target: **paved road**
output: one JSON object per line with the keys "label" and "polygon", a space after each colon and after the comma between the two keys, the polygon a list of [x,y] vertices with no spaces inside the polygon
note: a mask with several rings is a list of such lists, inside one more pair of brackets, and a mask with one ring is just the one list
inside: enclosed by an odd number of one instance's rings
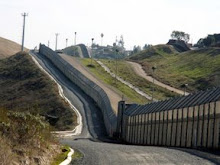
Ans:
{"label": "paved road", "polygon": [[[136,74],[142,77],[148,81],[152,82],[153,81],[153,77],[150,76],[146,74],[147,73],[143,70],[141,65],[137,63],[128,61],[128,62],[133,68]],[[161,87],[169,90],[181,95],[184,95],[184,91],[183,91],[179,89],[177,89],[161,82],[157,80],[154,79],[154,83],[159,86],[161,86]],[[190,94],[186,92],[186,95]]]}
{"label": "paved road", "polygon": [[[100,110],[96,106],[94,102],[87,96],[75,85],[68,79],[52,64],[44,57],[40,55],[36,54],[31,54],[36,58],[43,68],[49,72],[57,81],[64,89],[64,93],[80,112],[82,114],[83,122],[83,130],[81,135],[75,137],[62,139],[61,142],[65,144],[69,144],[73,148],[80,150],[84,155],[84,159],[78,163],[85,165],[136,165],[136,164],[140,165],[169,164],[193,164],[197,165],[210,164],[220,163],[219,157],[209,154],[205,153],[201,153],[193,150],[184,150],[159,147],[141,146],[126,145],[113,143],[108,142],[115,142],[106,137],[106,133],[104,127],[103,121]],[[198,156],[194,154],[200,154]]]}

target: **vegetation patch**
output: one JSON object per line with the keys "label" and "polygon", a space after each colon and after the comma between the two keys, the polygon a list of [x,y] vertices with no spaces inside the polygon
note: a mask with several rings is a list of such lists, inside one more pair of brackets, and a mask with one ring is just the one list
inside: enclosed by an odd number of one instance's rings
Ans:
{"label": "vegetation patch", "polygon": [[80,160],[81,162],[84,156],[79,150],[75,149],[74,150],[74,154],[72,156],[72,160],[71,165],[80,164]]}
{"label": "vegetation patch", "polygon": [[[140,53],[129,58],[140,63],[148,74],[153,75],[157,79],[165,83],[180,89],[183,84],[188,84],[187,90],[191,92],[199,90],[203,90],[214,87],[219,86],[220,76],[220,48],[202,48],[202,49],[186,51],[187,52],[181,53],[173,52],[172,54],[168,54],[164,51],[160,51],[160,56],[156,55],[150,56],[147,51],[143,51]],[[151,68],[156,65],[157,69],[156,74],[152,74]],[[153,49],[158,49],[156,45]]]}
{"label": "vegetation patch", "polygon": [[[106,84],[113,88],[113,90],[117,90],[117,91],[120,95],[124,97],[124,99],[130,103],[137,103],[144,104],[150,101],[148,100],[144,97],[135,92],[135,91],[117,80],[109,75],[97,62],[93,60],[92,63],[95,67],[88,67],[91,72],[100,80]],[[89,66],[87,65],[91,64],[91,59],[81,59],[81,61],[84,66]]]}
{"label": "vegetation patch", "polygon": [[26,52],[21,52],[17,54],[6,59],[0,60],[0,107],[4,107],[6,109],[11,111],[28,112],[32,114],[39,114],[45,117],[54,128],[61,130],[72,129],[76,123],[76,115],[67,104],[62,100],[58,94],[58,90],[57,86],[53,81],[49,79],[47,75],[40,70],[34,63],[31,58]]}
{"label": "vegetation patch", "polygon": [[70,147],[66,145],[64,147],[63,145],[60,149],[59,153],[55,158],[53,162],[52,161],[51,165],[58,165],[64,161],[67,157],[69,152],[70,152]]}
{"label": "vegetation patch", "polygon": [[112,71],[110,72],[116,73],[117,71],[117,75],[122,78],[126,81],[132,84],[140,89],[146,93],[150,96],[152,95],[153,89],[154,91],[154,98],[158,99],[156,100],[161,100],[167,98],[169,98],[175,96],[175,93],[155,85],[151,82],[150,82],[143,78],[137,75],[130,64],[129,64],[124,60],[116,60],[118,61],[112,60],[100,60]]}
{"label": "vegetation patch", "polygon": [[3,108],[0,108],[0,164],[12,164],[15,162],[19,162],[19,164],[23,164],[27,162],[34,164],[40,163],[42,157],[46,156],[49,163],[55,154],[51,147],[53,145],[57,146],[56,141],[50,132],[51,132],[51,127],[48,122],[45,121],[45,118],[39,115],[34,115],[28,112],[9,111]]}

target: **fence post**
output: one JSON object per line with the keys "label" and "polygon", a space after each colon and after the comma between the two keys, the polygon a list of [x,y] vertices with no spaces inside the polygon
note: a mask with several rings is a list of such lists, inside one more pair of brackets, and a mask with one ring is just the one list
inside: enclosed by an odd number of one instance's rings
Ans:
{"label": "fence post", "polygon": [[125,101],[122,101],[118,102],[118,110],[117,119],[117,123],[116,136],[119,138],[123,137],[122,136],[122,129],[123,125],[122,127],[123,122],[122,124],[123,120],[123,112],[125,108]]}

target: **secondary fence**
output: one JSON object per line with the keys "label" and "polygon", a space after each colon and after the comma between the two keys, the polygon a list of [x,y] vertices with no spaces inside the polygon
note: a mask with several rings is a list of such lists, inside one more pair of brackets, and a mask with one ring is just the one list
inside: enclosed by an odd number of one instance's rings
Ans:
{"label": "secondary fence", "polygon": [[115,114],[112,109],[109,99],[107,95],[102,88],[101,88],[93,82],[87,78],[71,65],[60,57],[57,53],[52,50],[44,45],[40,44],[39,53],[46,56],[57,68],[61,71],[75,84],[79,87],[89,96],[95,101],[101,110],[103,115],[105,125],[107,133],[110,135],[108,136],[113,136],[113,134],[116,130],[116,121],[117,119]]}
{"label": "secondary fence", "polygon": [[118,123],[118,131],[121,138],[125,141],[129,143],[141,145],[148,145],[171,146],[181,147],[200,148],[209,148],[220,149],[220,88],[216,88],[216,89],[208,91],[198,92],[200,93],[191,94],[187,96],[179,97],[163,101],[151,103],[146,105],[138,105],[136,104],[126,105],[123,101],[119,102]]}

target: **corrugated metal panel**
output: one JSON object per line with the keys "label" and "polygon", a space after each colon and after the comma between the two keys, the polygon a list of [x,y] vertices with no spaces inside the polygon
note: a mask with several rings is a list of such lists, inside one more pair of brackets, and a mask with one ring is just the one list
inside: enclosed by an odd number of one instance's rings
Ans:
{"label": "corrugated metal panel", "polygon": [[181,108],[204,104],[215,101],[220,100],[220,87],[219,87],[212,90],[198,92],[187,96],[177,97],[167,100],[156,102],[151,103],[144,105],[138,105],[132,106],[127,109],[125,113],[127,115],[135,116],[136,115],[148,113],[163,111],[175,109],[179,109]]}

